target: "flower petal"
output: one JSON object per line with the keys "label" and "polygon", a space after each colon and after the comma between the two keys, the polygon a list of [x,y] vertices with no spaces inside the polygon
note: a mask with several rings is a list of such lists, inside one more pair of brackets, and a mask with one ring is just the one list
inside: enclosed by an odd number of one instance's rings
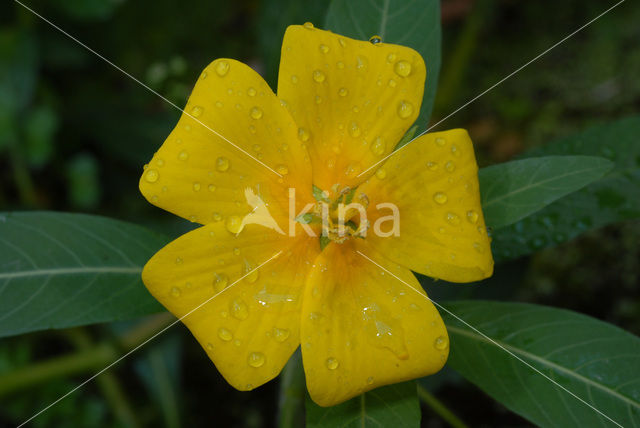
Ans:
{"label": "flower petal", "polygon": [[[293,239],[284,237],[257,225],[249,225],[238,235],[231,234],[218,222],[197,229],[168,244],[149,261],[143,270],[143,281],[153,296],[186,325],[203,347],[220,372],[231,385],[240,390],[250,390],[270,380],[278,374],[299,343],[299,324],[302,292],[309,265],[319,251],[318,239],[299,238]],[[279,257],[271,259],[279,251],[284,251]]]}
{"label": "flower petal", "polygon": [[367,178],[357,176],[392,150],[418,116],[422,100],[426,73],[423,58],[415,51],[407,47],[383,43],[373,44],[367,41],[360,41],[306,26],[288,26],[283,42],[278,85],[278,97],[285,101],[300,130],[300,138],[307,140],[313,166],[314,184],[325,190],[338,183],[342,186],[353,186]]}
{"label": "flower petal", "polygon": [[[151,203],[190,220],[204,224],[217,221],[233,215],[245,216],[251,209],[244,192],[249,188],[275,209],[280,207],[283,216],[287,206],[287,187],[298,187],[300,200],[305,192],[311,201],[311,174],[306,150],[297,139],[297,127],[289,114],[263,79],[248,66],[230,59],[219,59],[210,64],[200,76],[177,125],[148,165],[140,180],[140,190]],[[267,168],[275,170],[281,177]]]}
{"label": "flower petal", "polygon": [[[329,244],[315,262],[308,279],[304,294],[301,329],[302,356],[308,389],[312,399],[321,406],[334,405],[379,386],[416,378],[437,372],[443,366],[448,354],[449,343],[446,329],[439,314],[410,271],[379,256],[363,242],[350,241],[344,244]],[[398,280],[355,251],[358,250],[402,280]],[[401,281],[408,283],[413,289]]]}
{"label": "flower petal", "polygon": [[[358,193],[365,194],[371,203],[368,214],[372,227],[366,239],[375,249],[390,259],[416,272],[453,282],[472,282],[491,276],[493,269],[493,260],[481,206],[478,178],[478,169],[471,140],[466,130],[456,129],[448,131],[426,134],[400,150],[386,161],[375,175],[358,188]],[[375,224],[381,216],[389,215],[389,211],[374,209],[377,204],[390,202],[397,206],[400,214],[400,236],[381,236],[375,230]],[[391,226],[381,224],[379,229],[383,232],[388,232]]]}

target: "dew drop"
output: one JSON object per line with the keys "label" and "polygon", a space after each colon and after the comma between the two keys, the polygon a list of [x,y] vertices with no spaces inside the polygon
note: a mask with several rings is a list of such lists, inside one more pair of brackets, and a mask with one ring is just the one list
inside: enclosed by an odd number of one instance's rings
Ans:
{"label": "dew drop", "polygon": [[475,241],[472,245],[475,251],[479,253],[479,254],[483,254],[485,250],[484,249],[481,245],[480,243],[476,242]]}
{"label": "dew drop", "polygon": [[297,84],[299,80],[297,76],[296,75],[292,75],[291,77],[291,81],[293,84]]}
{"label": "dew drop", "polygon": [[432,171],[436,171],[438,168],[438,164],[435,162],[428,162],[426,165],[428,169]]}
{"label": "dew drop", "polygon": [[458,215],[450,212],[446,214],[446,218],[445,216],[447,222],[455,226],[459,225],[460,223],[460,219]]}
{"label": "dew drop", "polygon": [[466,215],[469,222],[473,224],[477,223],[479,216],[477,212],[472,210],[469,210]]}
{"label": "dew drop", "polygon": [[338,368],[339,364],[339,361],[336,359],[332,357],[331,357],[327,359],[325,363],[326,367],[330,370],[334,370]]}
{"label": "dew drop", "polygon": [[451,152],[455,157],[459,157],[461,156],[461,152],[459,148],[455,145],[455,144],[451,146]]}
{"label": "dew drop", "polygon": [[322,102],[322,98],[320,96],[316,95],[315,98],[315,103],[319,105]]}
{"label": "dew drop", "polygon": [[208,186],[208,190],[211,192],[215,192],[216,188],[216,186],[212,184],[209,184]]}
{"label": "dew drop", "polygon": [[330,50],[330,49],[327,45],[321,44],[319,46],[319,51],[324,54],[328,53]]}
{"label": "dew drop", "polygon": [[398,116],[403,119],[409,118],[413,113],[413,105],[407,101],[404,100],[399,103],[397,110]]}
{"label": "dew drop", "polygon": [[178,155],[178,159],[182,161],[186,161],[187,160],[189,156],[187,152],[184,150],[182,150]]}
{"label": "dew drop", "polygon": [[368,68],[368,60],[365,56],[358,55],[356,58],[356,69],[360,72],[366,72]]}
{"label": "dew drop", "polygon": [[230,166],[230,160],[225,157],[218,157],[216,161],[216,170],[220,172],[224,172],[228,170]]}
{"label": "dew drop", "polygon": [[448,198],[446,194],[442,192],[438,192],[433,195],[433,198],[435,202],[441,205],[445,204],[447,202]]}
{"label": "dew drop", "polygon": [[249,315],[249,311],[248,307],[245,302],[241,299],[234,299],[230,304],[230,311],[233,317],[239,320],[243,320],[247,319]]}
{"label": "dew drop", "polygon": [[195,117],[196,118],[202,115],[204,108],[200,106],[194,106],[191,110],[191,116]]}
{"label": "dew drop", "polygon": [[257,120],[258,119],[262,118],[263,114],[262,110],[259,107],[255,106],[253,107],[252,107],[250,111],[250,115],[252,118]]}
{"label": "dew drop", "polygon": [[285,341],[289,338],[290,334],[290,331],[286,329],[274,328],[273,331],[273,337],[276,342],[280,342],[281,343]]}
{"label": "dew drop", "polygon": [[345,175],[352,178],[356,176],[361,171],[361,167],[359,163],[350,163],[345,170]]}
{"label": "dew drop", "polygon": [[314,25],[310,22],[305,22],[303,25],[304,28],[309,29],[309,30],[314,29]]}
{"label": "dew drop", "polygon": [[374,378],[371,376],[367,378],[366,383],[369,385],[373,384]]}
{"label": "dew drop", "polygon": [[160,167],[164,166],[165,163],[163,159],[158,159],[156,162],[156,164]]}
{"label": "dew drop", "polygon": [[369,42],[375,45],[382,43],[382,38],[376,34],[369,39]]}
{"label": "dew drop", "polygon": [[251,97],[253,97],[255,96],[257,92],[255,88],[251,87],[249,87],[247,91],[247,95]]}
{"label": "dew drop", "polygon": [[396,54],[394,53],[389,53],[387,57],[387,62],[390,63],[394,62],[396,59]]}
{"label": "dew drop", "polygon": [[255,268],[255,267],[249,260],[245,259],[244,258],[243,265],[243,274],[244,280],[245,280],[250,283],[252,283],[256,282],[259,276],[259,269]]}
{"label": "dew drop", "polygon": [[382,180],[382,179],[386,178],[387,173],[386,172],[383,168],[381,168],[377,170],[375,174],[377,178]]}
{"label": "dew drop", "polygon": [[200,191],[201,187],[201,184],[197,182],[195,183],[193,183],[193,190],[196,192]]}
{"label": "dew drop", "polygon": [[223,107],[223,103],[220,101],[216,101],[215,105],[217,108],[221,108]]}
{"label": "dew drop", "polygon": [[407,77],[411,73],[412,67],[410,63],[406,61],[402,60],[396,63],[394,67],[394,70],[396,74],[402,77]]}
{"label": "dew drop", "polygon": [[298,131],[298,137],[300,141],[305,142],[309,140],[310,138],[310,134],[307,130],[303,128],[299,128]]}
{"label": "dew drop", "polygon": [[181,265],[183,263],[183,259],[181,257],[177,257],[175,260],[175,264],[177,265]]}
{"label": "dew drop", "polygon": [[343,87],[338,90],[338,92],[339,96],[344,97],[348,95],[348,90],[345,88]]}
{"label": "dew drop", "polygon": [[264,365],[266,359],[265,358],[264,354],[263,354],[259,352],[251,352],[248,357],[248,363],[251,367],[258,368]]}
{"label": "dew drop", "polygon": [[452,161],[448,161],[447,163],[446,161],[445,167],[446,171],[451,173],[452,172],[455,170],[455,163]]}
{"label": "dew drop", "polygon": [[212,215],[213,220],[217,222],[222,220],[222,217],[220,213],[214,212]]}
{"label": "dew drop", "polygon": [[213,344],[209,343],[207,343],[206,348],[207,350],[212,351],[214,348]]}
{"label": "dew drop", "polygon": [[288,167],[284,165],[279,165],[276,167],[276,171],[280,174],[283,175],[287,175],[289,172]]}
{"label": "dew drop", "polygon": [[397,82],[393,79],[389,79],[388,84],[389,87],[394,88],[397,86]]}
{"label": "dew drop", "polygon": [[352,122],[350,123],[348,131],[350,136],[354,138],[356,138],[360,136],[361,134],[361,130],[357,123],[356,122]]}
{"label": "dew drop", "polygon": [[385,151],[385,144],[382,138],[381,137],[377,137],[372,144],[371,143],[370,149],[374,155],[379,156],[381,156]]}
{"label": "dew drop", "polygon": [[340,61],[339,60],[336,64],[337,68],[340,69],[344,69],[345,67],[345,66],[344,62]]}
{"label": "dew drop", "polygon": [[179,297],[180,297],[181,293],[180,289],[177,287],[172,287],[170,291],[171,295],[176,298]]}
{"label": "dew drop", "polygon": [[326,77],[324,73],[323,72],[319,70],[315,70],[313,73],[313,80],[318,83],[320,83],[324,82]]}
{"label": "dew drop", "polygon": [[223,327],[220,327],[218,331],[218,337],[223,341],[228,342],[232,340],[233,339],[233,335],[231,331]]}
{"label": "dew drop", "polygon": [[438,336],[440,337],[437,337],[434,343],[435,348],[439,350],[444,350],[448,347],[449,343],[448,339],[447,338],[443,336]]}
{"label": "dew drop", "polygon": [[215,70],[217,74],[221,77],[225,76],[228,72],[230,68],[229,62],[222,60],[215,65]]}
{"label": "dew drop", "polygon": [[346,41],[342,38],[339,39],[339,44],[343,47],[347,46],[346,45]]}
{"label": "dew drop", "polygon": [[233,234],[238,234],[242,231],[243,227],[242,220],[241,216],[233,215],[228,217],[225,223],[225,225],[228,231]]}
{"label": "dew drop", "polygon": [[218,293],[222,292],[227,286],[229,282],[229,279],[227,275],[223,273],[218,274],[217,272],[214,276],[213,287],[215,292]]}
{"label": "dew drop", "polygon": [[435,139],[436,146],[437,145],[441,147],[445,145],[446,144],[446,140],[443,138],[439,137]]}
{"label": "dew drop", "polygon": [[157,170],[153,169],[148,169],[145,174],[145,180],[150,183],[153,183],[157,181],[159,177]]}

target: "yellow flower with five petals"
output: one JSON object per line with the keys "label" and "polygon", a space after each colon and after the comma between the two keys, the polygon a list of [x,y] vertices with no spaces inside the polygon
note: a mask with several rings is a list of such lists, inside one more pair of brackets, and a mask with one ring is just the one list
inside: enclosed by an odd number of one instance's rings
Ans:
{"label": "yellow flower with five petals", "polygon": [[[424,61],[415,50],[397,45],[354,40],[306,25],[288,27],[283,41],[277,96],[256,72],[238,61],[218,58],[201,73],[178,124],[144,170],[139,190],[154,205],[203,225],[167,245],[146,264],[142,279],[153,296],[186,324],[226,380],[238,390],[251,390],[277,376],[291,355],[300,345],[308,390],[313,400],[323,407],[336,404],[376,387],[431,374],[441,369],[448,357],[448,335],[442,319],[411,271],[453,282],[471,282],[491,276],[493,262],[481,208],[476,163],[472,143],[464,129],[425,134],[381,163],[419,115],[426,73]],[[319,236],[324,228],[313,221],[301,221],[295,212],[320,217],[320,207],[333,207],[346,199],[363,202],[368,222],[354,220],[340,234],[330,229],[322,246]],[[398,209],[398,233],[361,233],[388,214],[375,207],[391,202]]]}

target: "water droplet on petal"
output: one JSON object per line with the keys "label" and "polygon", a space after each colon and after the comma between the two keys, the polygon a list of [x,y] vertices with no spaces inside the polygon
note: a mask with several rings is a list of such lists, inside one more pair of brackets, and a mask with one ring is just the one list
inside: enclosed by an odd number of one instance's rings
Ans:
{"label": "water droplet on petal", "polygon": [[348,90],[345,88],[343,87],[338,90],[338,92],[339,96],[344,97],[348,95]]}
{"label": "water droplet on petal", "polygon": [[337,68],[340,69],[344,69],[345,67],[345,66],[344,62],[340,61],[339,60],[336,64]]}
{"label": "water droplet on petal", "polygon": [[182,161],[186,161],[187,160],[189,156],[187,152],[184,150],[182,150],[178,155],[178,159]]}
{"label": "water droplet on petal", "polygon": [[402,60],[400,61],[399,61],[395,64],[394,69],[395,73],[402,77],[406,77],[411,73],[412,67],[410,63],[406,61]]}
{"label": "water droplet on petal", "polygon": [[446,218],[445,216],[447,222],[455,226],[459,225],[460,223],[460,219],[458,215],[450,212],[446,214]]}
{"label": "water droplet on petal", "polygon": [[313,73],[313,80],[318,83],[320,83],[324,82],[326,77],[324,73],[323,72],[319,70],[315,70]]}
{"label": "water droplet on petal", "polygon": [[216,293],[219,293],[223,291],[227,286],[229,282],[229,279],[227,275],[223,273],[218,274],[217,272],[214,276],[213,286]]}
{"label": "water droplet on petal", "polygon": [[397,86],[397,82],[393,79],[389,79],[388,84],[389,87],[394,88]]}
{"label": "water droplet on petal", "polygon": [[244,278],[247,282],[252,283],[256,282],[259,276],[259,269],[256,268],[249,260],[245,259],[244,258],[243,265],[243,274]]}
{"label": "water droplet on petal", "polygon": [[385,151],[385,144],[382,138],[381,137],[377,137],[371,145],[370,149],[374,155],[381,156]]}
{"label": "water droplet on petal", "polygon": [[248,87],[247,94],[248,96],[253,97],[255,96],[257,92],[255,88],[251,87],[249,89]]}
{"label": "water droplet on petal", "polygon": [[231,331],[223,327],[220,327],[218,331],[218,337],[223,341],[228,342],[232,340],[233,339],[233,335]]}
{"label": "water droplet on petal", "polygon": [[243,227],[242,220],[241,216],[233,215],[228,217],[225,223],[225,225],[228,231],[233,234],[238,234],[242,231]]}
{"label": "water droplet on petal", "polygon": [[374,379],[371,375],[370,377],[368,377],[366,381],[368,385],[374,384],[373,383]]}
{"label": "water droplet on petal", "polygon": [[382,179],[386,178],[386,171],[382,168],[381,168],[377,170],[375,174],[377,178],[382,180]]}
{"label": "water droplet on petal", "polygon": [[223,219],[222,218],[221,214],[214,212],[212,215],[213,220],[217,222]]}
{"label": "water droplet on petal", "polygon": [[197,182],[193,184],[193,190],[197,192],[200,191],[201,187],[200,183],[197,183]]}
{"label": "water droplet on petal", "polygon": [[339,42],[342,47],[345,47],[346,46],[346,42],[343,38],[339,38]]}
{"label": "water droplet on petal", "polygon": [[367,58],[363,56],[359,55],[356,58],[356,67],[357,71],[361,72],[366,72],[368,68],[368,64],[369,62]]}
{"label": "water droplet on petal", "polygon": [[276,167],[276,171],[280,174],[283,175],[287,175],[289,171],[287,166],[283,165],[279,165]]}
{"label": "water droplet on petal", "polygon": [[175,260],[175,264],[177,265],[181,265],[183,263],[183,259],[181,257],[177,257]]}
{"label": "water droplet on petal", "polygon": [[452,161],[448,161],[445,165],[445,167],[446,171],[451,173],[452,172],[455,170],[455,163]]}
{"label": "water droplet on petal", "polygon": [[170,291],[171,295],[176,298],[179,297],[180,297],[181,293],[180,289],[177,287],[172,287]]}
{"label": "water droplet on petal", "polygon": [[157,170],[153,169],[148,169],[145,174],[145,180],[150,183],[153,183],[157,181],[159,177]]}
{"label": "water droplet on petal", "polygon": [[444,350],[448,347],[449,343],[448,339],[447,338],[443,336],[438,336],[440,337],[437,337],[434,343],[435,348],[439,350]]}
{"label": "water droplet on petal", "polygon": [[216,73],[221,77],[225,76],[228,72],[230,68],[230,66],[228,62],[223,60],[216,62],[215,69]]}
{"label": "water droplet on petal", "polygon": [[315,98],[315,102],[316,104],[320,104],[322,102],[322,98],[318,95],[316,95]]}
{"label": "water droplet on petal", "polygon": [[252,118],[257,120],[258,119],[262,118],[263,114],[262,110],[259,107],[255,106],[253,107],[252,107],[250,111],[250,115]]}
{"label": "water droplet on petal", "polygon": [[258,368],[264,365],[265,361],[265,355],[259,352],[253,352],[249,354],[248,359],[248,363],[251,367]]}
{"label": "water droplet on petal", "polygon": [[274,328],[273,331],[273,336],[274,340],[281,343],[285,341],[289,338],[290,334],[290,331],[286,329]]}
{"label": "water droplet on petal", "polygon": [[200,106],[194,106],[191,111],[191,116],[192,116],[196,118],[202,115],[204,108]]}
{"label": "water droplet on petal", "polygon": [[376,34],[369,39],[369,42],[375,45],[382,43],[382,38]]}
{"label": "water droplet on petal", "polygon": [[216,161],[216,170],[220,172],[224,172],[228,170],[230,166],[230,160],[225,157],[218,157]]}
{"label": "water droplet on petal", "polygon": [[476,242],[475,241],[472,245],[475,251],[479,253],[479,254],[483,254],[485,250],[484,251],[484,247],[482,247],[480,243]]}
{"label": "water droplet on petal", "polygon": [[456,157],[460,157],[461,156],[461,152],[459,148],[458,148],[455,144],[451,146],[451,150],[452,154]]}
{"label": "water droplet on petal", "polygon": [[352,178],[356,176],[361,170],[361,166],[359,163],[355,162],[348,165],[345,171],[345,175]]}
{"label": "water droplet on petal", "polygon": [[332,357],[331,357],[327,359],[325,363],[327,368],[330,370],[334,370],[338,368],[339,366],[339,361],[336,359]]}
{"label": "water droplet on petal", "polygon": [[209,184],[208,186],[208,190],[211,192],[215,192],[216,188],[216,186],[212,184]]}
{"label": "water droplet on petal", "polygon": [[245,302],[241,299],[234,299],[230,304],[230,311],[233,317],[239,320],[243,320],[247,319],[249,315],[249,311],[248,307]]}
{"label": "water droplet on petal", "polygon": [[387,57],[387,62],[390,63],[394,62],[396,59],[396,54],[394,53],[389,53]]}
{"label": "water droplet on petal", "polygon": [[427,164],[427,168],[432,171],[436,171],[438,168],[438,164],[435,162],[428,162]]}
{"label": "water droplet on petal", "polygon": [[473,210],[471,210],[467,212],[467,218],[469,222],[473,224],[477,223],[479,216],[477,212]]}
{"label": "water droplet on petal", "polygon": [[303,25],[304,28],[309,29],[314,29],[314,25],[310,22],[305,22]]}
{"label": "water droplet on petal", "polygon": [[413,105],[407,101],[404,100],[399,103],[397,110],[398,116],[403,119],[409,118],[413,113],[414,109],[413,110]]}
{"label": "water droplet on petal", "polygon": [[299,80],[297,76],[296,75],[292,75],[291,77],[291,81],[293,84],[297,84]]}
{"label": "water droplet on petal", "polygon": [[361,134],[361,130],[357,123],[356,122],[352,122],[350,123],[348,131],[350,136],[355,138],[359,137]]}
{"label": "water droplet on petal", "polygon": [[435,202],[441,205],[445,204],[447,202],[448,198],[446,194],[442,192],[438,192],[434,194],[433,198]]}
{"label": "water droplet on petal", "polygon": [[441,147],[445,145],[446,144],[446,140],[443,138],[439,137],[435,139],[436,146],[437,145]]}
{"label": "water droplet on petal", "polygon": [[310,138],[310,134],[307,130],[303,128],[299,128],[298,131],[298,137],[300,141],[305,142],[309,140]]}
{"label": "water droplet on petal", "polygon": [[330,49],[327,45],[321,44],[319,46],[319,50],[320,52],[325,54],[329,52],[330,50]]}

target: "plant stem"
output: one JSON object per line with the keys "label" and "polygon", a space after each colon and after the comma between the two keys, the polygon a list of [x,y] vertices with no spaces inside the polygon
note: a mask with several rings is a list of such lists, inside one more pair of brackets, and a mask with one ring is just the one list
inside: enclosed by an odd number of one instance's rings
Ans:
{"label": "plant stem", "polygon": [[171,323],[175,318],[167,313],[152,317],[131,330],[114,344],[110,343],[104,343],[98,344],[87,350],[77,352],[59,357],[52,358],[46,361],[30,365],[0,376],[0,397],[14,393],[48,381],[54,378],[70,376],[103,368],[114,361],[122,355],[121,351],[129,351],[141,344],[155,333]]}
{"label": "plant stem", "polygon": [[453,428],[470,428],[439,400],[427,390],[418,383],[417,389],[420,400],[428,406],[438,415]]}

